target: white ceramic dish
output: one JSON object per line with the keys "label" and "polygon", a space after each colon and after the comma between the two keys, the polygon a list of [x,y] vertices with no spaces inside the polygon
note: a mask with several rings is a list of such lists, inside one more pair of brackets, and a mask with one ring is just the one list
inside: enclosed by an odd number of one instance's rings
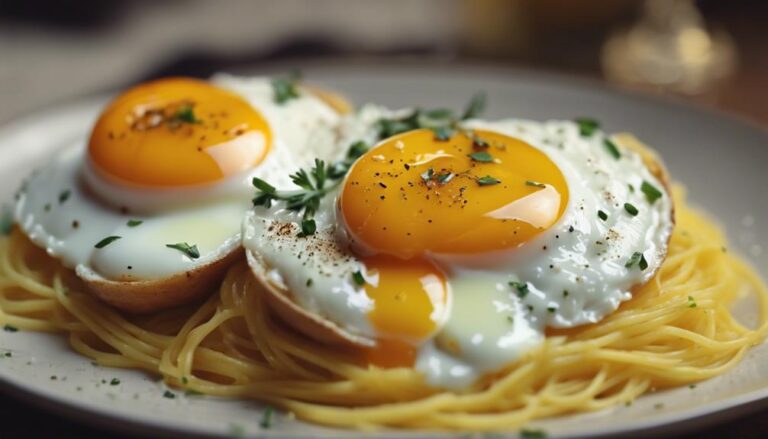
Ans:
{"label": "white ceramic dish", "polygon": [[[305,78],[343,90],[356,102],[373,101],[394,107],[408,105],[461,107],[478,89],[487,91],[489,98],[488,118],[511,116],[538,119],[590,116],[600,119],[608,131],[630,131],[662,152],[674,178],[689,186],[691,199],[711,212],[726,226],[734,248],[749,257],[764,277],[768,277],[768,215],[768,178],[763,171],[768,160],[768,134],[759,128],[722,115],[670,102],[615,92],[592,83],[536,72],[465,66],[422,66],[407,64],[347,64],[317,65],[304,69]],[[340,431],[309,425],[280,417],[270,430],[261,430],[259,404],[248,401],[185,396],[179,391],[175,400],[162,397],[166,387],[156,378],[140,372],[97,367],[71,351],[62,337],[42,333],[0,331],[0,351],[11,350],[14,356],[1,360],[0,381],[3,390],[75,417],[117,429],[148,431],[153,435],[220,436],[243,433],[250,437],[445,437],[444,433],[416,432],[381,432],[370,434]],[[622,433],[645,434],[678,432],[715,423],[768,405],[768,344],[753,349],[745,360],[732,372],[692,388],[686,387],[644,396],[633,404],[597,412],[539,421],[529,427],[545,429],[550,437],[565,436],[590,437]],[[0,200],[8,200],[22,178],[53,151],[86,134],[106,97],[99,97],[17,120],[0,130]],[[115,377],[122,383],[113,387],[107,383]]]}

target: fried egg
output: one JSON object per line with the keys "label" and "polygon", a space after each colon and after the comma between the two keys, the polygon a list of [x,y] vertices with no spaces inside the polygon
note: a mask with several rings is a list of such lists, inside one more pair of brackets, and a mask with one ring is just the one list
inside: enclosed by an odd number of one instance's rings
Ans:
{"label": "fried egg", "polygon": [[[426,382],[438,388],[466,389],[484,375],[500,370],[543,342],[546,328],[567,328],[600,321],[632,296],[632,288],[649,281],[664,260],[674,223],[673,206],[657,162],[651,168],[635,150],[591,125],[569,121],[540,122],[508,119],[496,121],[469,120],[449,136],[421,128],[383,139],[354,163],[335,194],[324,199],[315,216],[318,231],[309,237],[301,233],[301,217],[293,210],[257,207],[246,215],[243,241],[254,274],[265,284],[276,309],[301,331],[326,342],[363,346],[370,364],[412,367],[424,374]],[[376,120],[399,114],[371,105],[341,124],[347,144],[360,139],[375,144],[377,137]]]}
{"label": "fried egg", "polygon": [[274,85],[269,78],[241,78],[221,74],[208,81],[185,78],[163,79],[139,85],[118,96],[101,113],[87,142],[80,142],[63,151],[25,181],[17,197],[15,212],[20,229],[35,243],[76,271],[102,299],[127,310],[148,311],[178,304],[213,286],[233,259],[239,256],[241,223],[251,199],[250,181],[253,175],[271,179],[278,187],[291,187],[287,174],[311,163],[312,158],[333,154],[339,113],[323,99],[304,89],[291,89],[285,100],[276,98]]}

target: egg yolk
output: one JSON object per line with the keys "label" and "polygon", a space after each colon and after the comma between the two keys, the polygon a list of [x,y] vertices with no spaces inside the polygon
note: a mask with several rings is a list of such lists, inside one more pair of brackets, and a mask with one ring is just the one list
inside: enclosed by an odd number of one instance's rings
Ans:
{"label": "egg yolk", "polygon": [[519,139],[488,131],[458,131],[446,139],[440,138],[431,130],[419,129],[389,138],[362,156],[349,171],[339,201],[339,208],[352,239],[372,252],[409,259],[427,252],[454,254],[478,253],[515,247],[523,244],[551,226],[562,216],[568,201],[568,187],[560,170],[544,153]]}
{"label": "egg yolk", "polygon": [[377,346],[367,352],[368,363],[386,367],[401,366],[411,366],[415,360],[416,351],[415,344],[429,337],[436,329],[446,310],[447,292],[446,282],[443,275],[434,265],[423,259],[416,259],[406,262],[390,256],[379,255],[371,257],[364,258],[367,282],[364,286],[366,293],[374,302],[375,306],[369,314],[369,319],[380,335]]}
{"label": "egg yolk", "polygon": [[186,78],[170,78],[146,83],[133,88],[116,98],[100,116],[92,132],[88,148],[90,161],[98,171],[123,183],[141,186],[171,187],[211,183],[253,167],[265,157],[270,147],[272,134],[265,118],[240,96],[204,81]]}

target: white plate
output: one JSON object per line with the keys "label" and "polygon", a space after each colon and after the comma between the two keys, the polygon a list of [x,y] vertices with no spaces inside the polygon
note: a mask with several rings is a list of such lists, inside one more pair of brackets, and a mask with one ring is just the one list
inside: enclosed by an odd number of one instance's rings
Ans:
{"label": "white plate", "polygon": [[[607,131],[631,131],[661,151],[674,177],[688,185],[693,201],[709,210],[727,226],[733,247],[750,257],[763,276],[768,278],[768,260],[764,251],[768,249],[768,207],[768,179],[764,174],[768,156],[768,137],[765,131],[719,114],[669,102],[615,92],[592,83],[546,74],[506,69],[443,65],[434,67],[389,62],[380,64],[315,65],[304,70],[306,78],[341,89],[357,102],[372,101],[395,107],[408,105],[461,107],[478,89],[487,91],[489,98],[488,118],[509,116],[539,119],[590,116],[600,119]],[[157,378],[138,372],[97,367],[71,351],[61,336],[20,331],[16,333],[0,332],[0,349],[11,349],[15,354],[0,364],[0,382],[7,391],[86,420],[117,428],[189,435],[214,436],[232,434],[234,426],[241,426],[248,436],[293,437],[368,437],[357,432],[342,432],[282,419],[271,430],[260,430],[256,402],[185,396],[179,391],[176,399],[163,398],[164,387]],[[768,405],[768,345],[760,345],[732,372],[699,385],[694,390],[686,387],[644,396],[630,406],[541,421],[531,426],[546,430],[550,436],[591,436],[624,433],[670,433],[714,423]],[[0,131],[0,200],[8,200],[22,178],[53,151],[86,134],[105,98],[97,98],[18,120]],[[445,437],[437,433],[379,432],[376,437]],[[119,387],[102,383],[119,377]]]}

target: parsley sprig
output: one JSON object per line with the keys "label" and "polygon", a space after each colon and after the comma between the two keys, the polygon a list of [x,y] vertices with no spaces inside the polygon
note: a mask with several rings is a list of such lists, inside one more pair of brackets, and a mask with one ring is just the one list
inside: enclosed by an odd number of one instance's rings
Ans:
{"label": "parsley sprig", "polygon": [[384,139],[398,134],[417,129],[425,128],[433,130],[436,140],[447,141],[458,128],[459,122],[477,117],[484,111],[486,99],[485,93],[477,93],[472,98],[459,117],[452,109],[441,108],[430,110],[415,109],[400,118],[383,118],[378,121],[379,138]]}
{"label": "parsley sprig", "polygon": [[278,104],[283,104],[289,100],[298,98],[300,95],[298,89],[298,84],[301,79],[301,73],[297,70],[293,70],[285,78],[276,78],[271,81],[273,92],[273,99]]}
{"label": "parsley sprig", "polygon": [[354,162],[367,151],[368,146],[365,142],[359,141],[351,145],[344,160],[331,164],[319,159],[315,159],[314,165],[310,170],[302,169],[290,176],[292,182],[300,189],[291,191],[279,191],[263,179],[254,176],[252,183],[257,191],[252,201],[254,206],[262,206],[270,209],[273,203],[278,202],[284,203],[286,209],[303,213],[300,236],[313,235],[316,231],[316,224],[313,218],[319,208],[321,200],[338,186]]}

